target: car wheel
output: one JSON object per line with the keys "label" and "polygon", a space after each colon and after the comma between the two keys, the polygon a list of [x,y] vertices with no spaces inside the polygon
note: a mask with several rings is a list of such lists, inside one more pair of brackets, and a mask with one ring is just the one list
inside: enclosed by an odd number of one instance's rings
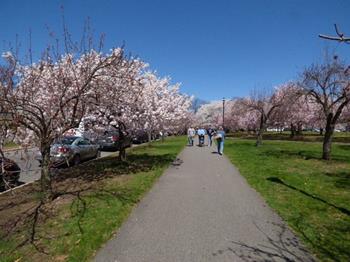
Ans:
{"label": "car wheel", "polygon": [[75,155],[73,159],[73,164],[74,166],[80,164],[81,160],[79,155]]}

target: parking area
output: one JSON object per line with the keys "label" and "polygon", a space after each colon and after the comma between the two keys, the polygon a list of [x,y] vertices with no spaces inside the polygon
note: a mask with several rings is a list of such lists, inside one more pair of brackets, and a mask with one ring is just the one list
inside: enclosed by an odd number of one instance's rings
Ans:
{"label": "parking area", "polygon": [[[19,180],[20,184],[24,184],[32,182],[37,180],[40,179],[40,173],[41,169],[39,165],[39,162],[34,158],[38,155],[39,151],[37,148],[31,148],[29,149],[25,149],[9,150],[4,152],[6,157],[14,161],[18,164],[21,169],[20,179]],[[114,152],[109,152],[101,151],[101,153],[100,157],[105,157],[111,154],[116,153]]]}

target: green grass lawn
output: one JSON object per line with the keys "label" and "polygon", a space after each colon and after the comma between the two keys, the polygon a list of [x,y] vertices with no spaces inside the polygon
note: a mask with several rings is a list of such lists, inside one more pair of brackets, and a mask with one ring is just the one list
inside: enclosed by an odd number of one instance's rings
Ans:
{"label": "green grass lawn", "polygon": [[[319,133],[308,131],[304,131],[301,136],[294,136],[292,139],[290,136],[290,131],[277,132],[273,132],[269,131],[271,132],[265,132],[263,135],[263,140],[276,140],[293,141],[316,142],[322,142],[323,140],[323,135],[319,135]],[[350,143],[350,132],[334,132],[333,138],[333,142],[346,143]],[[246,132],[235,132],[233,133],[229,133],[228,136],[231,137],[249,139],[256,139],[256,134],[255,134],[251,132],[250,133]]]}
{"label": "green grass lawn", "polygon": [[4,149],[10,149],[18,147],[18,145],[16,143],[12,142],[8,142],[4,144]]}
{"label": "green grass lawn", "polygon": [[271,207],[276,210],[279,214],[321,261],[350,261],[350,145],[341,144],[333,145],[332,160],[328,162],[320,159],[322,148],[321,143],[281,141],[265,141],[261,147],[255,148],[253,140],[235,139],[228,139],[225,143],[225,153],[238,168],[241,174],[247,179],[248,183],[260,193]]}
{"label": "green grass lawn", "polygon": [[35,242],[43,252],[40,252],[28,243],[21,247],[15,248],[28,234],[30,228],[24,227],[9,239],[0,240],[0,261],[15,261],[19,259],[23,261],[88,261],[104,243],[109,240],[127,217],[135,205],[152,186],[187,143],[185,137],[169,137],[163,142],[159,141],[151,144],[131,149],[128,153],[128,159],[126,163],[121,163],[112,157],[103,158],[88,164],[80,166],[69,172],[65,171],[65,179],[58,179],[55,186],[58,191],[73,192],[82,190],[78,198],[66,193],[50,206],[50,210],[54,215],[40,224],[37,230],[38,241]]}

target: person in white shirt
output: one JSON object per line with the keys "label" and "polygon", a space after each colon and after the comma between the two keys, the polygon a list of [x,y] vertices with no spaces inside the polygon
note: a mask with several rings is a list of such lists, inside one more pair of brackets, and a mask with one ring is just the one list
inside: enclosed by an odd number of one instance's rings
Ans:
{"label": "person in white shirt", "polygon": [[193,146],[194,142],[195,133],[196,133],[194,128],[190,127],[187,132],[188,138],[188,142],[190,146]]}

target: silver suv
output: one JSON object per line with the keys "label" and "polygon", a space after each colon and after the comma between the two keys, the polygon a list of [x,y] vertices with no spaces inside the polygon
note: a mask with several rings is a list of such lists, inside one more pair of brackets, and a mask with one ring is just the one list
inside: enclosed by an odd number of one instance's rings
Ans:
{"label": "silver suv", "polygon": [[[99,149],[99,145],[91,143],[91,141],[85,138],[74,136],[68,136],[60,139],[55,142],[51,147],[50,151],[51,163],[53,167],[64,165],[76,165],[85,160],[91,159],[99,157],[100,153]],[[37,158],[40,163],[42,160],[41,156]]]}

